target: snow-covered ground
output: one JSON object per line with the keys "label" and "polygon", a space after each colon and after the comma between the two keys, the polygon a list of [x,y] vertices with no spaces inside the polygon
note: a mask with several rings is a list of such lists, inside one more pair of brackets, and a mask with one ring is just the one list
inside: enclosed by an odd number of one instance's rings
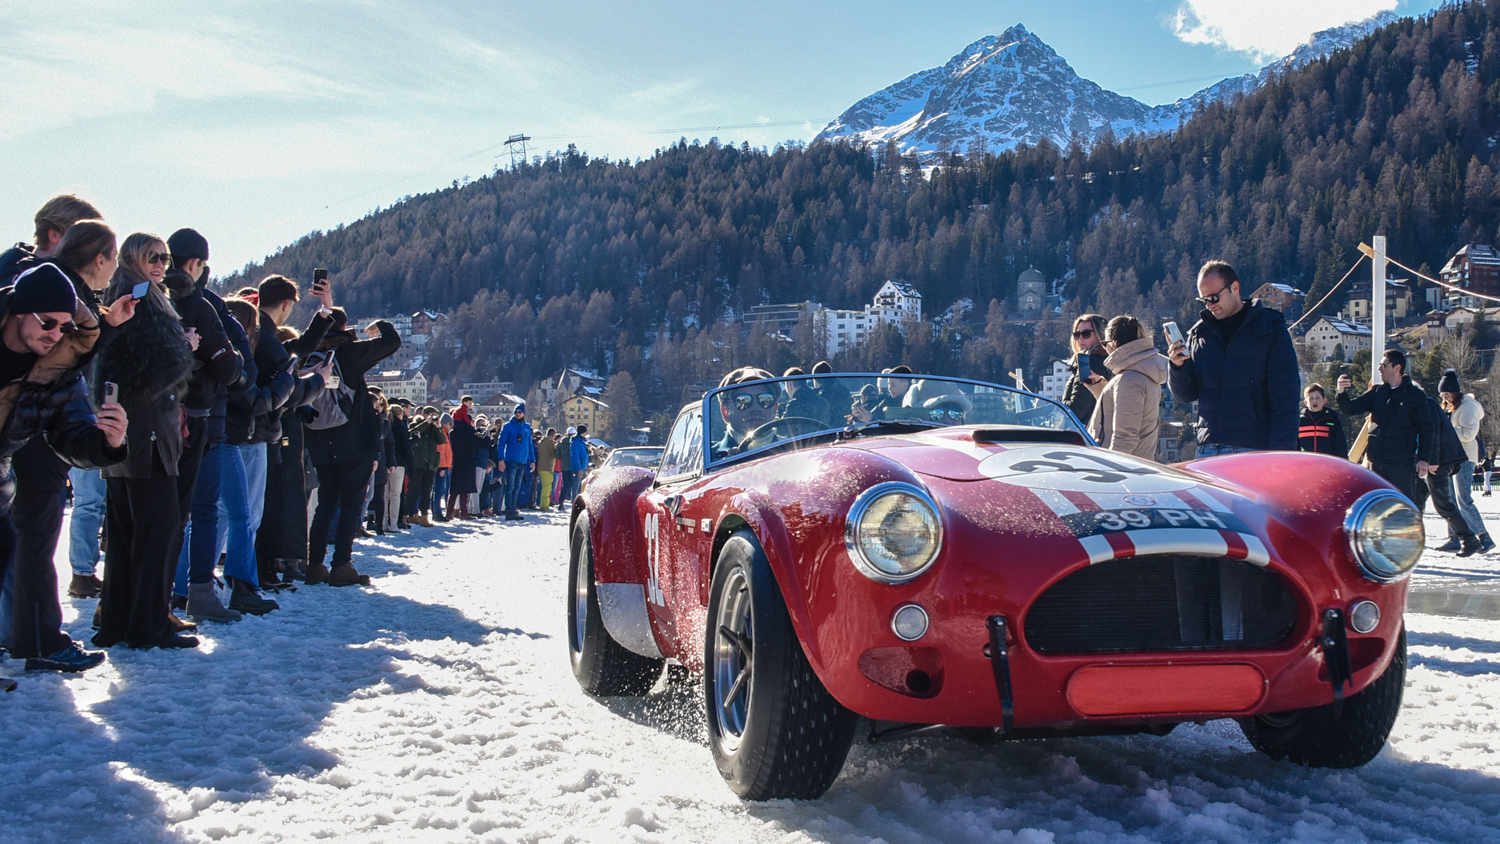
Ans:
{"label": "snow-covered ground", "polygon": [[[565,516],[551,513],[520,525],[486,522],[360,542],[359,568],[375,577],[371,588],[306,587],[280,597],[280,612],[206,630],[204,648],[186,652],[112,650],[107,665],[79,677],[23,673],[17,660],[0,665],[22,685],[0,701],[0,842],[310,841],[397,842],[897,842],[1500,841],[1500,553],[1467,559],[1429,553],[1413,581],[1414,602],[1428,611],[1408,615],[1411,663],[1404,708],[1388,747],[1369,766],[1353,771],[1308,770],[1254,754],[1232,721],[1181,727],[1169,736],[1046,740],[980,748],[943,733],[875,746],[857,743],[840,778],[821,801],[745,804],[727,790],[709,757],[696,688],[663,683],[643,700],[594,700],[580,692],[568,668],[565,640]],[[94,601],[67,601],[73,636],[86,640]],[[1500,496],[1477,499],[1500,530]],[[1430,546],[1441,542],[1442,524],[1429,518]]]}

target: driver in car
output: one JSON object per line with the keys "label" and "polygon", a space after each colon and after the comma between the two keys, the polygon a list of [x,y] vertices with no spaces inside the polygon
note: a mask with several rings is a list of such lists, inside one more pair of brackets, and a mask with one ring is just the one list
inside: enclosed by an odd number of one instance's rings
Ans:
{"label": "driver in car", "polygon": [[779,405],[779,389],[777,385],[762,383],[775,377],[765,370],[747,366],[731,371],[720,382],[719,387],[737,387],[717,395],[720,413],[726,428],[724,436],[713,448],[713,457],[717,459],[735,452],[754,431],[776,419]]}

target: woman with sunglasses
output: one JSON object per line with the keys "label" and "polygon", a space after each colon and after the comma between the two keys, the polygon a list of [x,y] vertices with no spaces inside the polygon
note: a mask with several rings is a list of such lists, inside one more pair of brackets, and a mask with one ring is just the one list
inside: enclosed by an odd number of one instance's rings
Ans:
{"label": "woman with sunglasses", "polygon": [[171,258],[162,237],[140,233],[130,235],[120,247],[120,265],[111,282],[107,300],[127,296],[139,299],[134,315],[99,354],[94,388],[97,403],[105,404],[105,384],[115,384],[117,400],[129,417],[126,461],[104,469],[109,537],[95,646],[109,647],[122,642],[133,648],[196,648],[197,638],[181,634],[168,606],[168,589],[183,537],[177,474],[183,447],[181,397],[192,369],[194,347],[162,283]]}
{"label": "woman with sunglasses", "polygon": [[1094,412],[1089,422],[1090,435],[1103,447],[1151,460],[1156,459],[1162,385],[1167,381],[1169,364],[1166,357],[1157,352],[1151,336],[1136,318],[1127,315],[1114,318],[1108,323],[1104,348],[1110,352],[1105,364],[1116,374],[1102,389]]}
{"label": "woman with sunglasses", "polygon": [[[1095,392],[1089,389],[1090,385],[1101,385],[1113,375],[1106,365],[1107,354],[1102,346],[1107,321],[1102,315],[1090,313],[1077,317],[1072,325],[1070,343],[1074,358],[1067,364],[1071,374],[1065,386],[1063,402],[1070,408],[1080,421],[1086,424],[1092,416],[1096,403]],[[1088,375],[1082,375],[1086,366]]]}

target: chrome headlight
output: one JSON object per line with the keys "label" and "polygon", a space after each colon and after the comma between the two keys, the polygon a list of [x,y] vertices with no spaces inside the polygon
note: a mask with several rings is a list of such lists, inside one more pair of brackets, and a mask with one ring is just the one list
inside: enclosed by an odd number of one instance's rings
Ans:
{"label": "chrome headlight", "polygon": [[1392,490],[1376,490],[1361,496],[1349,509],[1343,524],[1354,556],[1364,577],[1379,583],[1390,583],[1406,577],[1415,566],[1425,545],[1425,532],[1420,514],[1404,496]]}
{"label": "chrome headlight", "polygon": [[851,508],[845,526],[846,548],[855,566],[873,580],[894,584],[903,583],[916,577],[926,570],[937,557],[942,541],[942,528],[935,504],[925,490],[907,483],[887,482],[873,486],[858,497]]}

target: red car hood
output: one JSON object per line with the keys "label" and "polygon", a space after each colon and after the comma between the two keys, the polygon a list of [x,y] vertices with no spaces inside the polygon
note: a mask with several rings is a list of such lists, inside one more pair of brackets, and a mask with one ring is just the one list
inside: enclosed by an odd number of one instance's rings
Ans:
{"label": "red car hood", "polygon": [[1032,534],[1058,532],[1075,536],[1092,562],[1133,555],[1165,553],[1217,553],[1265,566],[1269,561],[1268,550],[1252,525],[1264,525],[1265,509],[1243,490],[1210,477],[1096,447],[1060,442],[989,442],[976,428],[949,428],[910,435],[870,439],[847,445],[891,459],[922,476],[961,483],[960,500],[948,503],[969,512],[1001,500],[1008,519],[1029,522]]}

